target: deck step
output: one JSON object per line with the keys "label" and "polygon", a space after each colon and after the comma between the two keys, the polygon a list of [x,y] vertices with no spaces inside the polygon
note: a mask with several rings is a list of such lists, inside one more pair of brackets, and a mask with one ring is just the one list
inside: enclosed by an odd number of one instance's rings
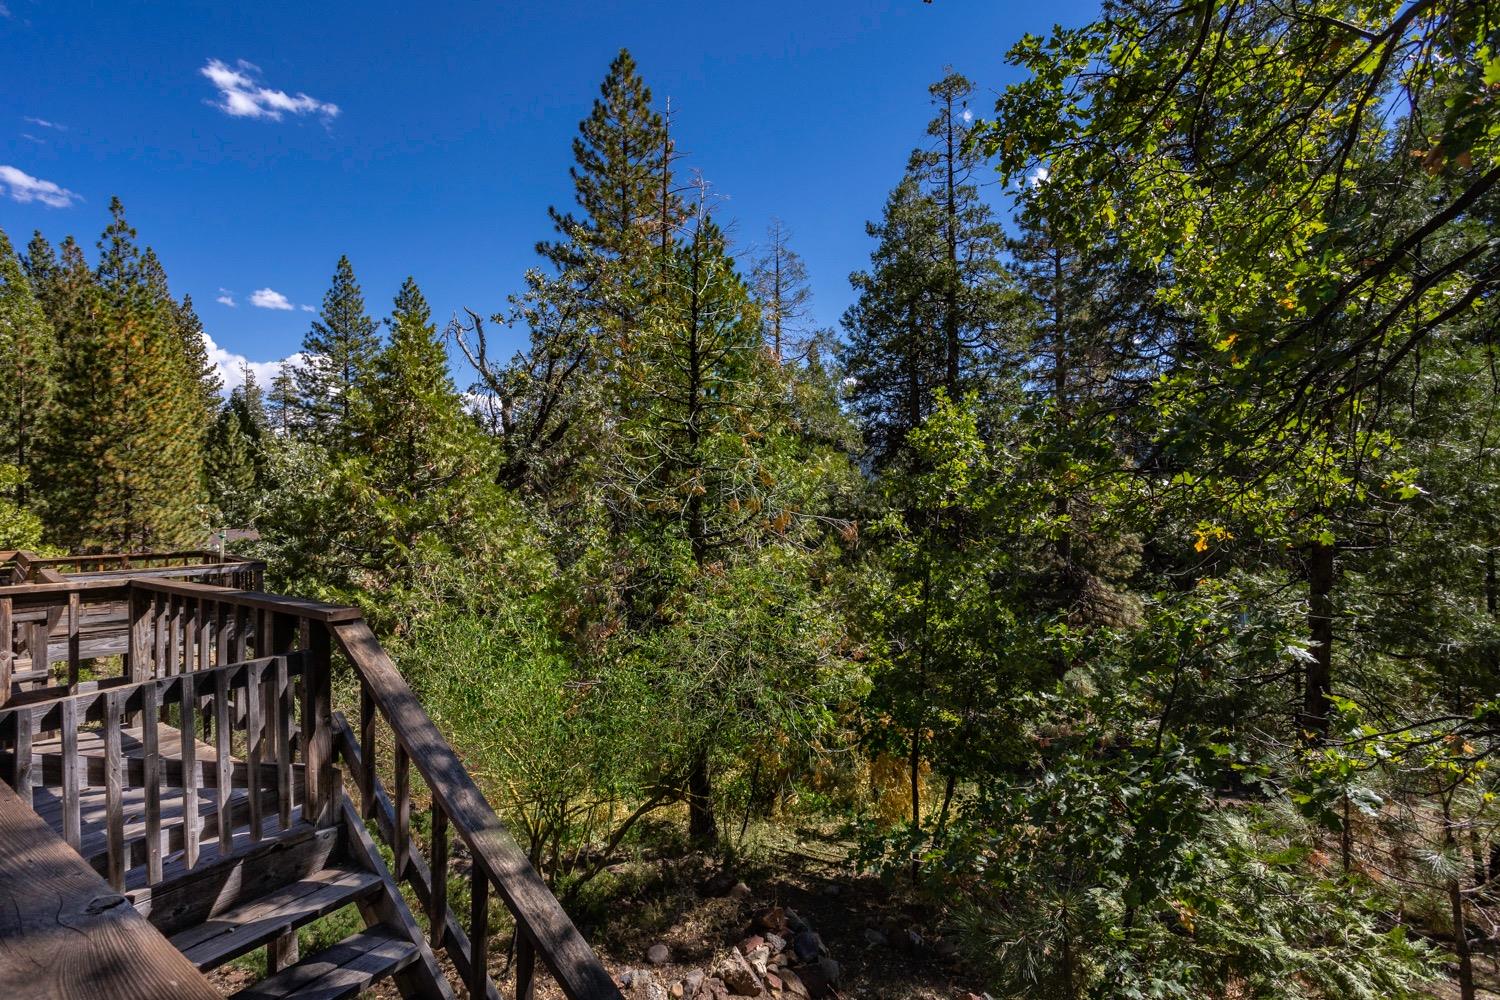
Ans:
{"label": "deck step", "polygon": [[223,914],[245,902],[340,862],[340,831],[333,828],[320,829],[302,822],[288,831],[279,832],[256,843],[249,843],[241,836],[232,850],[220,856],[217,840],[206,843],[198,866],[190,869],[180,853],[164,863],[162,882],[154,886],[147,885],[145,868],[132,869],[127,877],[126,898],[167,937]]}
{"label": "deck step", "polygon": [[201,970],[208,971],[365,896],[382,886],[382,880],[373,873],[349,867],[338,866],[320,870],[258,897],[246,901],[200,924],[173,935],[169,940]]}
{"label": "deck step", "polygon": [[331,947],[308,957],[300,962],[233,995],[232,1000],[337,1000],[356,996],[379,980],[401,970],[418,959],[418,946],[402,934],[383,925],[351,936]]}

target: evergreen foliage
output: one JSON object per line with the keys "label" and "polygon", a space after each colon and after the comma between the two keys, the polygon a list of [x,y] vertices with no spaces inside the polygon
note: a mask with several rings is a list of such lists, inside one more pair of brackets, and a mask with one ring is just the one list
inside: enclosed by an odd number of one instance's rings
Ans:
{"label": "evergreen foliage", "polygon": [[357,395],[363,388],[380,345],[378,326],[366,313],[363,294],[347,256],[340,256],[320,312],[303,341],[304,362],[292,372],[305,418],[314,432],[336,448],[346,447],[354,432],[353,415],[357,406]]}

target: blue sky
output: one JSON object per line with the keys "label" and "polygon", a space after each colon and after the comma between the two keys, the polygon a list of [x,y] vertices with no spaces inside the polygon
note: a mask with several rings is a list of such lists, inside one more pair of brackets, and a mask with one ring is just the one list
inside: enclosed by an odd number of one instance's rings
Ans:
{"label": "blue sky", "polygon": [[801,0],[717,5],[618,2],[363,4],[80,3],[69,0],[0,0],[0,226],[20,245],[38,228],[55,241],[72,232],[92,250],[112,195],[120,194],[142,239],[161,254],[176,293],[190,292],[224,357],[276,360],[296,351],[341,252],[350,255],[374,315],[383,315],[404,276],[414,274],[442,320],[464,306],[495,312],[536,259],[533,244],[550,235],[546,206],[571,203],[570,142],[615,51],[629,47],[658,100],[671,96],[680,148],[724,200],[720,212],[743,247],[752,247],[774,215],[789,225],[812,278],[815,319],[832,326],[851,299],[846,276],[868,259],[864,221],[875,216],[930,114],[925,88],[950,65],[977,81],[981,115],[1013,75],[1002,54],[1019,35],[1091,18],[1096,3]]}

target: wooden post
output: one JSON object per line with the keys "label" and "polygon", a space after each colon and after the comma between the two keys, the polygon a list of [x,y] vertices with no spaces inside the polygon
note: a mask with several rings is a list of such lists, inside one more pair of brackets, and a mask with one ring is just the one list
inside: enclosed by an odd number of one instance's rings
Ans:
{"label": "wooden post", "polygon": [[362,818],[373,819],[376,815],[375,784],[376,780],[375,761],[376,746],[375,731],[376,706],[369,685],[361,681],[360,723],[360,780],[362,799]]}
{"label": "wooden post", "polygon": [[471,911],[470,942],[471,950],[468,989],[471,998],[485,997],[488,980],[488,905],[489,881],[486,872],[476,863],[471,872]]}
{"label": "wooden post", "polygon": [[312,820],[319,825],[333,824],[336,813],[331,797],[332,767],[331,652],[330,634],[324,622],[309,622],[309,643],[303,676],[303,759],[305,767],[306,801],[310,807]]}
{"label": "wooden post", "polygon": [[515,983],[515,1000],[533,1000],[535,983],[535,967],[536,953],[532,942],[526,931],[518,924],[515,931],[516,960]]}
{"label": "wooden post", "polygon": [[8,597],[0,598],[0,706],[4,705],[9,699],[11,693],[14,657],[12,606],[12,599]]}
{"label": "wooden post", "polygon": [[396,820],[393,850],[393,876],[399,882],[404,878],[410,851],[410,762],[408,754],[398,738],[395,749],[395,814]]}
{"label": "wooden post", "polygon": [[80,596],[76,591],[68,594],[67,627],[67,681],[69,694],[76,694],[78,690],[80,667],[80,621],[81,615]]}
{"label": "wooden post", "polygon": [[431,817],[431,889],[428,911],[431,947],[436,951],[443,948],[447,913],[448,845],[447,816],[434,799]]}
{"label": "wooden post", "polygon": [[179,678],[180,707],[179,724],[180,757],[182,768],[184,831],[184,860],[188,868],[196,866],[199,857],[200,827],[198,792],[201,777],[196,759],[197,745],[197,728],[195,715],[197,704],[194,674],[185,671]]}
{"label": "wooden post", "polygon": [[147,850],[148,884],[155,885],[161,882],[163,857],[161,837],[161,774],[159,744],[160,713],[158,684],[153,680],[142,686],[142,724],[143,780]]}
{"label": "wooden post", "polygon": [[126,868],[129,868],[124,837],[122,753],[121,748],[121,707],[118,693],[110,692],[105,695],[105,749],[107,876],[112,887],[119,892],[124,892]]}

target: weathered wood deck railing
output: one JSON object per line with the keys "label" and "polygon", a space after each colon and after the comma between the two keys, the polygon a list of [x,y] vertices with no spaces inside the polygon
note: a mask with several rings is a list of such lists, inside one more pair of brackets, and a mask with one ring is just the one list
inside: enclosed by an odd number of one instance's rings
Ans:
{"label": "weathered wood deck railing", "polygon": [[[489,899],[492,889],[516,920],[516,1000],[531,1000],[538,956],[570,1000],[620,1000],[615,983],[507,831],[357,610],[257,592],[170,580],[129,578],[0,587],[0,698],[11,692],[10,704],[0,707],[0,745],[8,750],[0,776],[27,790],[37,734],[58,731],[64,832],[78,846],[78,770],[101,768],[106,787],[107,848],[100,860],[111,881],[118,880],[134,855],[118,813],[121,780],[146,789],[146,827],[140,839],[151,882],[160,877],[161,849],[197,851],[195,823],[182,824],[181,843],[162,837],[158,784],[164,767],[183,779],[183,797],[206,788],[229,789],[230,739],[240,734],[251,831],[259,831],[265,804],[278,814],[284,828],[295,805],[312,822],[331,822],[344,798],[336,760],[346,763],[361,794],[361,814],[375,824],[396,858],[392,875],[410,886],[426,911],[433,949],[443,948],[472,996],[500,997],[488,971]],[[66,684],[12,693],[12,629],[41,627],[50,617],[64,621]],[[91,609],[117,604],[126,608],[126,634],[118,676],[80,681],[80,630]],[[335,648],[349,661],[360,689],[358,733],[332,710],[332,659]],[[467,850],[470,909],[466,930],[449,907],[450,838]],[[431,834],[425,860],[412,838],[410,769],[415,767],[431,793]],[[139,784],[118,750],[126,719],[139,714],[144,748]],[[103,722],[101,763],[79,763],[78,720]],[[195,757],[195,725],[214,737],[214,768]],[[389,769],[377,767],[379,719],[391,732]],[[215,824],[227,841],[226,810],[242,806],[216,801]],[[164,724],[175,741],[176,757],[161,763]],[[388,795],[377,775],[384,769],[394,777],[394,795]],[[33,650],[47,650],[50,643],[32,641]]]}

